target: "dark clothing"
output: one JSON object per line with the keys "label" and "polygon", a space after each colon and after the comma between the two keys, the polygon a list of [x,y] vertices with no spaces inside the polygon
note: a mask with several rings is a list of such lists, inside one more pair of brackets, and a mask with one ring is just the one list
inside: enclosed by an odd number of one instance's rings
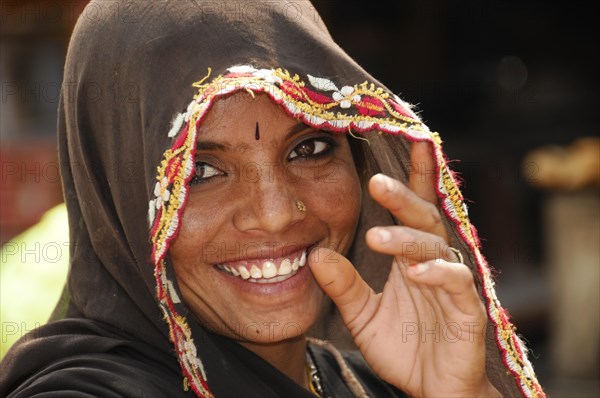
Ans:
{"label": "dark clothing", "polygon": [[[51,323],[42,330],[34,332],[26,337],[27,343],[21,341],[22,358],[36,358],[31,361],[23,360],[10,362],[4,370],[12,374],[17,386],[7,397],[15,398],[39,396],[76,397],[170,397],[196,396],[192,390],[185,391],[180,368],[173,356],[104,324],[78,319],[69,319]],[[224,348],[235,354],[215,358],[230,376],[230,382],[213,387],[216,396],[225,398],[278,397],[312,397],[309,393],[251,352],[238,349],[239,345],[218,336],[207,334],[205,338],[220,340]],[[352,393],[340,375],[339,365],[331,353],[325,349],[314,345],[308,346],[318,368],[325,397],[350,397]],[[375,376],[358,352],[348,352],[343,353],[347,363],[371,397],[406,397],[403,393]],[[253,373],[270,374],[269,384],[265,384]],[[252,364],[249,369],[243,363]]]}

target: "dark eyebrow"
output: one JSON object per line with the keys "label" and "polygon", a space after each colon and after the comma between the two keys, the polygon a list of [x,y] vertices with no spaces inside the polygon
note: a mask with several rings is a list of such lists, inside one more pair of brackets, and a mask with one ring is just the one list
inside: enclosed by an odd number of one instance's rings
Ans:
{"label": "dark eyebrow", "polygon": [[[196,144],[196,150],[204,150],[208,151],[212,150],[229,151],[231,150],[231,146],[229,144],[212,141],[205,141],[199,140]],[[288,130],[285,137],[287,139],[299,133],[308,129],[312,129],[314,128],[302,122],[299,122]]]}
{"label": "dark eyebrow", "polygon": [[312,129],[314,128],[302,122],[298,122],[297,124],[290,128],[286,134],[286,139],[291,137],[300,132],[304,131],[308,129]]}
{"label": "dark eyebrow", "polygon": [[197,141],[196,145],[196,149],[199,150],[206,150],[208,151],[213,150],[228,151],[230,150],[230,146],[228,144],[224,144],[212,141]]}

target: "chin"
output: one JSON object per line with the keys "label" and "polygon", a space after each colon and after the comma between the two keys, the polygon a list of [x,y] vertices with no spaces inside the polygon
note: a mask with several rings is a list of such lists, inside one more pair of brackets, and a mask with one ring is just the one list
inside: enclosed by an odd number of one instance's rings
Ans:
{"label": "chin", "polygon": [[323,294],[320,290],[302,302],[289,307],[263,313],[257,313],[253,316],[247,317],[230,326],[239,340],[259,344],[270,344],[287,341],[305,335],[315,323],[320,313],[323,300]]}

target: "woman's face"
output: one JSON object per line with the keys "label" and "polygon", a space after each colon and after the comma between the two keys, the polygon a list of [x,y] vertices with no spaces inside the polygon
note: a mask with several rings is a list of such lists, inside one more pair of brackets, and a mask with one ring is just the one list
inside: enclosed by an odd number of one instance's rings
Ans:
{"label": "woman's face", "polygon": [[346,135],[315,130],[288,116],[264,94],[253,99],[246,93],[239,93],[216,102],[200,128],[195,162],[195,172],[179,235],[170,248],[170,253],[185,303],[202,323],[215,331],[240,341],[270,343],[295,337],[306,332],[316,320],[323,300],[323,294],[305,263],[307,251],[315,245],[326,247],[345,253],[351,244],[359,214],[361,196],[359,180]]}

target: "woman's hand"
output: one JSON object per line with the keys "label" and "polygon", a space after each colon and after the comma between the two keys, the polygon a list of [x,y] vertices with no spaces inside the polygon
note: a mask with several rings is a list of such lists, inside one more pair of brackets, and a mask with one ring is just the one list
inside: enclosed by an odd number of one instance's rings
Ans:
{"label": "woman's hand", "polygon": [[309,258],[311,270],[320,286],[334,301],[364,358],[376,373],[383,379],[413,396],[461,396],[500,396],[488,381],[485,371],[485,331],[487,316],[476,290],[472,273],[448,246],[448,235],[436,204],[434,162],[428,143],[413,143],[411,150],[411,164],[417,166],[410,172],[409,187],[394,179],[381,175],[374,176],[369,183],[369,191],[372,197],[395,216],[404,226],[381,226],[373,228],[366,234],[367,245],[373,250],[395,256],[390,273],[382,293],[375,293],[360,276],[350,262],[344,256],[323,248],[314,250]]}

